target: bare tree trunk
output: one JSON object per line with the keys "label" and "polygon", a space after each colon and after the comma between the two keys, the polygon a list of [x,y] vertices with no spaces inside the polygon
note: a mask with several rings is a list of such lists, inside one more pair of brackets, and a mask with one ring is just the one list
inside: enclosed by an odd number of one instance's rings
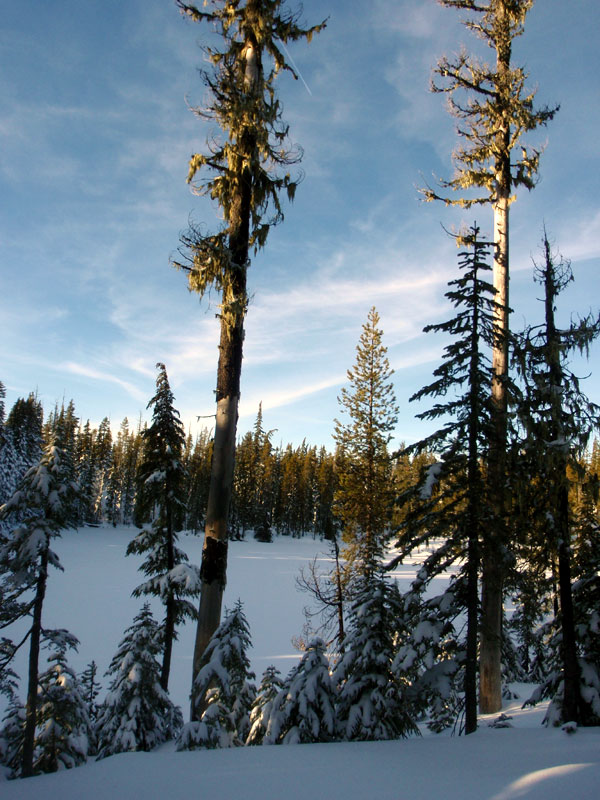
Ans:
{"label": "bare tree trunk", "polygon": [[[203,711],[198,706],[194,685],[203,653],[220,622],[223,594],[226,583],[228,544],[227,525],[232,493],[244,333],[244,321],[247,303],[246,274],[248,264],[250,216],[252,191],[252,173],[247,165],[241,173],[239,194],[230,212],[229,243],[231,258],[227,284],[223,288],[216,398],[217,404],[214,441],[201,568],[201,593],[193,662],[191,720],[197,720]],[[248,155],[247,164],[256,150],[256,138],[249,131],[239,144]]]}
{"label": "bare tree trunk", "polygon": [[506,381],[508,373],[509,291],[509,184],[503,176],[511,169],[507,163],[499,165],[499,184],[504,182],[502,193],[494,207],[494,238],[495,252],[493,265],[496,308],[495,317],[495,341],[492,358],[492,420],[493,432],[490,447],[488,472],[494,519],[491,535],[484,542],[482,565],[482,587],[480,649],[480,713],[493,713],[500,710],[502,705],[501,688],[501,658],[502,638],[505,526],[506,499],[505,494],[506,474],[507,410]]}
{"label": "bare tree trunk", "polygon": [[551,448],[550,458],[553,468],[552,482],[555,486],[557,503],[553,514],[557,540],[559,593],[560,603],[561,644],[564,688],[562,713],[564,722],[570,721],[581,722],[582,701],[580,687],[580,674],[578,661],[572,592],[568,481],[567,471],[568,453],[562,441],[565,437],[562,421],[562,393],[556,389],[564,384],[564,377],[561,365],[561,338],[555,324],[555,300],[558,289],[549,242],[546,236],[544,243],[545,249],[545,313],[547,358],[549,370],[549,390],[551,402],[551,439],[555,446]]}
{"label": "bare tree trunk", "polygon": [[479,355],[479,297],[477,279],[478,244],[476,237],[473,245],[475,267],[474,282],[473,317],[471,334],[469,410],[469,431],[467,477],[468,489],[467,524],[467,627],[464,687],[465,699],[465,735],[477,731],[477,679],[478,665],[477,652],[478,630],[478,597],[479,551],[481,508],[482,495],[481,488],[481,472],[479,462],[479,451],[480,410],[479,395],[480,386],[478,377]]}
{"label": "bare tree trunk", "polygon": [[[164,691],[168,691],[168,687],[172,655],[172,649],[175,632],[175,599],[172,589],[167,598],[166,605],[163,658],[161,671],[160,684]],[[167,550],[167,570],[170,572],[174,567],[174,543],[173,520],[170,496],[170,486],[168,483],[165,489],[166,502]]]}
{"label": "bare tree trunk", "polygon": [[33,618],[30,636],[30,644],[28,674],[28,685],[26,707],[26,717],[23,747],[21,778],[33,776],[33,764],[35,733],[37,721],[37,701],[39,658],[42,626],[41,622],[43,605],[46,588],[48,564],[48,546],[41,555],[40,572],[37,581],[35,598],[33,608]]}

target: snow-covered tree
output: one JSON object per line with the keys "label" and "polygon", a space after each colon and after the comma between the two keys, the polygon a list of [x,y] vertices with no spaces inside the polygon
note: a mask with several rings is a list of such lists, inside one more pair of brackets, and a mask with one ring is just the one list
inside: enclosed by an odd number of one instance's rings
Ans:
{"label": "snow-covered tree", "polygon": [[3,720],[3,725],[0,731],[0,763],[8,769],[8,776],[14,778],[19,776],[22,768],[23,754],[23,748],[25,736],[26,708],[14,694],[10,699]]}
{"label": "snow-covered tree", "polygon": [[219,626],[204,653],[194,688],[193,697],[200,707],[192,710],[192,721],[184,727],[177,745],[179,750],[226,747],[245,744],[250,728],[250,713],[256,690],[251,682],[255,676],[251,671],[247,651],[251,645],[249,627],[239,600],[232,611],[226,614],[224,620]]}
{"label": "snow-covered tree", "polygon": [[85,701],[88,715],[93,724],[96,720],[98,715],[99,705],[96,701],[99,695],[101,687],[99,680],[97,678],[98,666],[93,659],[86,667],[79,677],[81,689],[81,693]]}
{"label": "snow-covered tree", "polygon": [[42,616],[49,566],[62,569],[58,556],[51,548],[51,541],[59,536],[62,529],[69,527],[78,493],[77,487],[70,478],[69,462],[60,448],[53,444],[47,447],[38,465],[28,470],[14,495],[0,510],[0,516],[5,517],[15,512],[21,520],[0,545],[0,567],[3,572],[3,590],[15,599],[31,593],[32,599],[23,609],[31,613],[31,624],[28,634],[30,648],[29,653],[26,726],[23,753],[22,777],[32,775],[35,731],[37,722],[38,670],[40,646],[42,637]]}
{"label": "snow-covered tree", "polygon": [[151,595],[159,597],[165,606],[165,619],[162,627],[163,649],[161,684],[165,692],[168,687],[173,641],[176,635],[176,626],[186,619],[196,617],[196,608],[187,598],[197,597],[200,590],[200,577],[198,568],[187,563],[188,557],[177,545],[177,531],[184,512],[184,469],[182,461],[185,436],[179,413],[173,406],[173,398],[164,364],[157,363],[159,372],[156,382],[156,393],[147,405],[154,408],[152,424],[143,432],[144,453],[137,473],[145,503],[154,516],[151,527],[141,531],[129,544],[126,552],[147,556],[139,569],[149,578],[132,592],[134,596]]}
{"label": "snow-covered tree", "polygon": [[279,670],[271,665],[264,671],[258,691],[252,704],[249,721],[250,725],[250,731],[246,740],[246,745],[259,745],[263,743],[265,735],[273,709],[274,702],[284,684]]}
{"label": "snow-covered tree", "polygon": [[122,752],[151,750],[163,742],[176,736],[181,725],[181,712],[172,702],[160,683],[160,665],[157,659],[162,649],[162,639],[160,627],[153,617],[148,603],[145,603],[122,639],[106,674],[111,677],[108,693],[101,707],[97,724],[98,748],[98,759]]}
{"label": "snow-covered tree", "polygon": [[325,651],[325,644],[322,639],[316,638],[309,642],[298,665],[294,667],[277,696],[272,702],[271,711],[263,744],[294,744],[335,741],[337,735],[336,714],[336,689],[330,673],[329,664]]}
{"label": "snow-covered tree", "polygon": [[345,638],[343,652],[333,672],[333,679],[339,686],[337,713],[341,738],[349,740],[382,740],[402,738],[418,732],[407,694],[408,684],[397,677],[392,668],[394,653],[394,626],[400,610],[396,606],[397,594],[381,574],[367,574],[358,579],[349,615],[349,626]]}
{"label": "snow-covered tree", "polygon": [[89,745],[94,736],[91,722],[78,678],[67,662],[65,647],[61,645],[55,653],[48,658],[49,668],[39,676],[37,730],[35,739],[34,772],[54,772],[60,769],[70,769],[86,762],[89,750]]}

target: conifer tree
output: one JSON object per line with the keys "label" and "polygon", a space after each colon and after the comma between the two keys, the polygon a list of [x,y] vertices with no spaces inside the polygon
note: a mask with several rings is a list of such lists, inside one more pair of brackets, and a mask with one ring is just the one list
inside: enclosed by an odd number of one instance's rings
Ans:
{"label": "conifer tree", "polygon": [[263,742],[265,744],[296,744],[334,741],[337,735],[336,712],[336,692],[334,683],[330,674],[329,664],[325,651],[325,644],[322,639],[316,638],[308,643],[299,664],[292,670],[279,693],[272,703],[271,712]]}
{"label": "conifer tree", "polygon": [[263,744],[265,736],[276,699],[283,687],[283,682],[280,672],[271,664],[263,673],[262,680],[252,705],[249,719],[250,729],[245,745],[258,745]]}
{"label": "conifer tree", "polygon": [[178,522],[182,520],[184,504],[184,470],[182,461],[185,438],[178,411],[173,407],[173,397],[164,364],[159,363],[155,394],[147,406],[153,408],[152,425],[143,432],[144,454],[138,472],[139,483],[143,485],[144,501],[155,517],[151,527],[140,532],[128,545],[127,554],[140,554],[147,557],[139,569],[149,578],[132,592],[134,596],[150,595],[159,596],[165,606],[165,617],[162,634],[164,647],[160,686],[167,692],[168,687],[173,641],[176,634],[176,626],[186,619],[196,617],[196,609],[187,598],[197,597],[199,592],[199,574],[197,568],[187,563],[187,556],[177,545]]}
{"label": "conifer tree", "polygon": [[0,515],[5,516],[15,511],[22,520],[0,546],[0,566],[4,573],[4,586],[14,593],[30,592],[34,595],[29,607],[32,619],[28,634],[29,640],[28,686],[26,706],[27,713],[21,776],[26,777],[32,775],[35,731],[37,720],[37,692],[39,655],[42,636],[42,614],[47,582],[49,565],[62,570],[58,557],[51,547],[52,540],[60,535],[61,530],[70,526],[73,506],[77,498],[77,485],[70,480],[70,465],[62,450],[54,445],[48,445],[38,465],[29,469],[16,492],[0,511]]}
{"label": "conifer tree", "polygon": [[385,535],[390,521],[393,492],[391,483],[392,461],[388,447],[397,418],[398,409],[390,379],[393,373],[386,355],[387,350],[382,343],[382,331],[378,328],[379,316],[373,306],[369,313],[357,346],[355,365],[347,372],[350,388],[342,388],[338,402],[349,417],[348,421],[336,421],[334,438],[338,447],[342,452],[343,466],[339,473],[339,485],[335,496],[336,514],[343,526],[343,538],[348,546],[342,555],[359,571],[368,563],[381,554]]}
{"label": "conifer tree", "polygon": [[544,264],[536,269],[536,279],[544,288],[544,324],[527,329],[516,346],[517,363],[525,386],[525,395],[520,407],[520,417],[525,429],[525,446],[535,467],[535,474],[541,485],[541,506],[537,510],[546,520],[546,553],[557,558],[558,573],[563,685],[562,709],[563,721],[585,722],[587,713],[582,695],[572,584],[573,564],[571,542],[572,514],[569,497],[569,465],[577,469],[576,457],[584,451],[592,432],[600,426],[600,406],[589,401],[581,390],[579,379],[569,370],[568,361],[571,352],[589,353],[590,344],[600,336],[600,319],[590,315],[562,330],[556,324],[555,316],[557,296],[573,279],[569,261],[560,260],[557,264],[546,234],[543,242]]}
{"label": "conifer tree", "polygon": [[39,677],[39,705],[35,746],[34,772],[54,772],[64,768],[69,769],[86,763],[90,745],[94,737],[91,723],[77,676],[67,663],[65,648],[63,644],[48,658],[49,666]]}
{"label": "conifer tree", "polygon": [[8,768],[8,776],[13,779],[20,776],[22,768],[23,748],[25,738],[26,708],[14,693],[10,698],[3,720],[3,725],[0,731],[0,764]]}
{"label": "conifer tree", "polygon": [[98,759],[122,752],[152,750],[160,744],[176,736],[182,722],[180,709],[174,706],[167,693],[160,685],[160,667],[158,659],[162,649],[162,639],[160,627],[153,617],[148,603],[146,602],[125,633],[113,658],[106,674],[112,677],[107,696],[101,708],[98,720]]}
{"label": "conifer tree", "polygon": [[97,677],[98,668],[96,663],[93,659],[86,667],[79,677],[79,681],[81,689],[81,694],[85,704],[87,714],[91,724],[91,733],[88,744],[88,755],[95,755],[97,752],[97,738],[95,732],[100,706],[97,700],[100,693],[101,685]]}
{"label": "conifer tree", "polygon": [[[512,64],[512,43],[523,31],[526,16],[534,0],[439,0],[441,5],[468,12],[465,25],[492,49],[496,57],[495,65],[483,63],[463,50],[453,59],[441,58],[435,70],[438,81],[433,83],[431,90],[448,94],[451,113],[459,119],[457,131],[463,141],[454,152],[455,178],[440,183],[442,187],[461,194],[455,199],[429,188],[423,191],[425,198],[468,208],[475,204],[491,204],[494,218],[494,285],[497,291],[496,332],[493,355],[493,376],[492,391],[494,428],[489,459],[490,483],[495,493],[492,499],[496,514],[496,535],[490,538],[483,553],[483,574],[480,705],[483,713],[493,713],[501,708],[502,585],[506,569],[502,556],[506,544],[504,527],[507,433],[507,393],[509,330],[509,208],[518,187],[534,188],[539,165],[540,151],[522,144],[523,135],[550,122],[558,108],[535,108],[533,104],[535,92],[526,88],[527,75],[523,69]],[[518,147],[521,155],[514,157]]]}
{"label": "conifer tree", "polygon": [[249,626],[243,611],[242,603],[239,599],[232,611],[227,613],[217,629],[204,653],[192,695],[200,705],[200,711],[192,714],[192,721],[184,727],[178,742],[178,750],[227,747],[245,744],[250,728],[250,713],[256,690],[251,682],[255,676],[250,670],[250,664],[247,652],[251,645]]}
{"label": "conifer tree", "polygon": [[[453,615],[456,619],[464,609],[467,615],[467,639],[465,649],[465,731],[470,734],[477,728],[477,699],[478,579],[481,550],[489,534],[489,519],[482,467],[482,462],[488,451],[491,411],[490,392],[493,372],[487,354],[494,343],[495,289],[483,276],[490,268],[485,260],[490,246],[480,239],[477,225],[463,239],[467,247],[459,253],[461,277],[451,281],[446,296],[458,311],[453,318],[443,323],[426,326],[425,330],[450,334],[454,340],[445,348],[444,361],[434,372],[435,380],[411,397],[411,401],[429,397],[439,400],[433,407],[417,415],[420,419],[445,420],[443,427],[421,441],[405,449],[406,453],[436,452],[442,459],[425,469],[421,481],[405,493],[403,501],[413,503],[401,528],[399,560],[423,542],[440,538],[439,550],[421,568],[411,592],[423,592],[431,579],[458,560],[464,573],[461,592],[452,584],[448,595],[460,606]],[[425,603],[424,614],[430,614],[430,604]],[[437,494],[432,493],[434,481],[439,490]]]}
{"label": "conifer tree", "polygon": [[343,652],[333,672],[333,679],[339,686],[336,712],[340,729],[340,738],[355,741],[398,739],[418,732],[407,691],[408,683],[403,683],[392,670],[394,654],[394,626],[400,610],[394,601],[397,597],[384,577],[372,562],[367,573],[359,576],[350,610],[350,624],[344,643]]}
{"label": "conifer tree", "polygon": [[6,420],[6,427],[12,434],[12,440],[20,461],[19,471],[17,475],[17,482],[28,469],[39,461],[42,448],[42,430],[43,412],[41,403],[34,394],[30,393],[27,399],[19,398],[13,406]]}
{"label": "conifer tree", "polygon": [[202,295],[213,285],[221,292],[219,363],[217,373],[215,434],[202,563],[202,589],[193,670],[195,680],[203,653],[219,623],[227,562],[227,528],[233,476],[245,316],[248,301],[246,279],[250,253],[264,247],[271,226],[283,218],[280,192],[292,199],[298,182],[288,172],[277,173],[299,161],[301,153],[286,146],[288,129],[281,119],[281,108],[275,94],[274,80],[283,69],[297,76],[284,55],[286,43],[312,37],[324,24],[305,29],[298,24],[298,15],[283,11],[283,0],[217,0],[208,11],[177,0],[180,10],[195,21],[214,25],[223,45],[205,47],[214,70],[201,73],[210,95],[206,107],[196,111],[201,117],[216,121],[223,133],[223,141],[211,143],[207,155],[197,154],[191,158],[188,182],[193,182],[198,173],[208,173],[197,187],[199,193],[206,194],[219,204],[225,224],[218,233],[205,235],[199,228],[191,229],[182,239],[189,263],[175,265],[187,270],[190,288]]}

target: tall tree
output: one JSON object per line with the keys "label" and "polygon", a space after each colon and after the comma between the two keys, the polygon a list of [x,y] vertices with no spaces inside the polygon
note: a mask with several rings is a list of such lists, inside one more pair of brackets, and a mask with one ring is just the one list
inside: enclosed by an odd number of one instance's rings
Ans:
{"label": "tall tree", "polygon": [[344,554],[349,562],[353,563],[359,571],[381,554],[384,536],[390,520],[393,495],[391,482],[392,462],[388,447],[397,418],[398,409],[390,379],[393,373],[386,355],[387,349],[382,342],[382,331],[378,328],[379,316],[374,306],[369,312],[356,349],[356,363],[347,373],[350,386],[342,388],[338,401],[350,420],[336,422],[334,438],[343,455],[336,498],[336,513],[343,525],[343,537],[348,545]]}
{"label": "tall tree", "polygon": [[42,613],[46,590],[49,566],[63,569],[56,554],[51,548],[52,540],[58,536],[63,528],[69,527],[73,505],[77,498],[77,486],[69,479],[70,465],[62,450],[54,445],[49,445],[44,452],[39,464],[28,470],[15,494],[0,510],[0,515],[5,516],[15,511],[22,520],[0,546],[0,569],[5,573],[4,581],[9,590],[18,593],[25,591],[33,593],[33,599],[27,609],[31,614],[31,625],[28,633],[29,645],[28,682],[26,708],[26,716],[21,775],[27,777],[33,774],[34,741],[37,718],[39,653],[42,639]]}
{"label": "tall tree", "polygon": [[161,684],[163,690],[168,691],[173,641],[176,634],[176,625],[188,617],[196,618],[196,610],[186,598],[197,597],[199,590],[199,578],[197,568],[186,563],[187,556],[177,545],[177,520],[181,519],[184,506],[184,471],[182,460],[185,436],[179,413],[173,406],[173,396],[164,364],[157,363],[156,395],[148,402],[148,408],[153,407],[153,423],[143,432],[144,454],[138,472],[139,483],[143,485],[145,501],[154,517],[151,527],[140,532],[128,545],[127,554],[135,553],[147,556],[140,568],[149,579],[134,589],[133,596],[150,595],[158,596],[165,606],[165,618],[162,631],[163,653]]}
{"label": "tall tree", "polygon": [[[203,653],[219,623],[227,566],[227,524],[232,487],[245,319],[248,300],[246,282],[250,251],[264,247],[271,226],[283,218],[280,194],[284,190],[292,200],[298,183],[288,172],[277,173],[300,160],[300,152],[286,146],[288,127],[281,120],[281,108],[275,94],[274,79],[284,69],[297,76],[282,51],[289,42],[311,38],[324,24],[305,29],[298,24],[298,14],[284,11],[282,0],[213,0],[210,12],[178,0],[180,11],[195,21],[209,23],[219,34],[223,45],[205,48],[213,69],[202,73],[209,95],[206,107],[195,110],[200,117],[216,121],[224,135],[222,142],[211,141],[207,154],[196,154],[191,157],[188,182],[193,182],[198,172],[208,172],[196,190],[218,202],[225,222],[219,233],[204,235],[199,228],[193,228],[181,238],[187,256],[184,264],[174,264],[188,271],[189,287],[202,295],[213,285],[221,292],[219,359],[217,373],[215,434],[202,563],[202,589],[192,673],[195,679]],[[192,714],[202,712],[192,701]]]}
{"label": "tall tree", "polygon": [[544,323],[526,331],[518,346],[517,359],[526,388],[525,400],[519,408],[526,432],[525,447],[532,457],[542,489],[542,508],[537,510],[546,521],[546,554],[557,559],[558,573],[563,685],[562,715],[564,721],[584,722],[587,714],[580,689],[580,679],[572,584],[573,565],[571,539],[572,511],[569,496],[569,465],[577,470],[576,457],[582,455],[592,432],[600,426],[600,406],[590,402],[580,389],[579,379],[569,370],[568,361],[572,351],[589,352],[589,345],[600,336],[600,317],[587,316],[563,330],[558,327],[555,317],[557,296],[573,279],[570,263],[561,259],[557,264],[546,234],[543,242],[544,264],[536,269],[536,279],[544,288]]}
{"label": "tall tree", "polygon": [[[492,270],[485,261],[491,245],[479,239],[479,229],[474,225],[465,239],[467,246],[459,255],[460,277],[452,281],[446,296],[458,311],[452,319],[439,324],[428,325],[424,330],[450,334],[454,340],[445,348],[444,361],[434,372],[435,381],[415,394],[410,400],[432,397],[438,400],[432,408],[417,415],[421,419],[444,420],[444,425],[425,439],[405,449],[406,453],[437,452],[441,457],[441,461],[425,469],[422,482],[406,491],[404,498],[410,505],[402,530],[400,560],[409,552],[431,538],[440,539],[437,550],[419,572],[409,596],[417,590],[421,594],[429,581],[457,560],[461,562],[461,578],[449,586],[446,606],[455,605],[454,619],[460,619],[466,610],[467,628],[464,662],[465,732],[470,734],[477,728],[477,693],[478,579],[481,546],[485,543],[490,524],[481,463],[487,454],[491,411],[490,393],[492,370],[487,354],[492,345],[496,307],[494,287],[485,279],[485,272]],[[439,488],[436,496],[431,494],[434,479]],[[424,606],[426,616],[431,611],[427,601]]]}
{"label": "tall tree", "polygon": [[[454,151],[455,178],[441,182],[441,186],[461,194],[457,200],[429,188],[424,190],[424,198],[469,208],[475,204],[491,204],[493,211],[494,245],[494,285],[497,291],[496,338],[493,354],[493,374],[492,392],[494,429],[489,460],[490,483],[495,488],[496,535],[483,552],[483,575],[480,706],[483,713],[495,712],[501,708],[502,587],[505,568],[503,561],[504,533],[507,420],[507,398],[509,310],[509,208],[514,196],[514,190],[522,186],[530,189],[534,188],[541,150],[527,147],[522,143],[522,135],[550,121],[558,109],[547,107],[536,109],[533,104],[535,91],[525,88],[527,76],[523,69],[512,65],[512,43],[523,31],[526,16],[534,0],[437,0],[443,6],[468,12],[464,24],[495,52],[495,65],[486,64],[462,50],[454,59],[442,58],[434,71],[440,82],[433,82],[432,91],[448,93],[450,112],[460,120],[457,131],[463,142]],[[521,156],[514,156],[518,144]]]}

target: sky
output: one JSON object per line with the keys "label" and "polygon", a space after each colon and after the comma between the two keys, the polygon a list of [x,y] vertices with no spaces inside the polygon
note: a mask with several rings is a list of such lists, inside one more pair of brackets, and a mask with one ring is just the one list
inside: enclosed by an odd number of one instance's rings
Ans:
{"label": "sky", "polygon": [[[34,390],[48,413],[56,404],[73,398],[78,416],[96,425],[107,415],[116,430],[126,415],[133,424],[154,393],[157,361],[165,363],[181,418],[193,433],[214,413],[219,299],[215,292],[202,299],[188,291],[185,276],[169,266],[190,219],[212,231],[219,227],[218,207],[193,194],[185,181],[191,154],[202,151],[216,128],[191,113],[206,95],[198,74],[206,28],[181,17],[173,0],[3,0],[0,28],[0,270],[1,380],[7,388],[6,407]],[[484,207],[465,212],[422,202],[417,187],[452,175],[451,153],[457,137],[442,96],[427,91],[433,67],[441,55],[483,47],[460,23],[461,14],[428,0],[304,0],[302,20],[312,25],[329,16],[327,28],[308,45],[299,42],[288,48],[303,80],[283,75],[277,85],[292,140],[303,147],[302,178],[294,204],[285,206],[285,221],[271,232],[266,249],[253,258],[248,277],[251,300],[247,316],[239,432],[250,429],[262,401],[265,428],[276,430],[272,441],[332,445],[333,419],[341,415],[337,400],[370,307],[378,309],[400,411],[394,440],[411,442],[431,432],[414,415],[427,407],[407,400],[427,382],[440,361],[444,342],[421,328],[449,317],[444,292],[457,271],[457,250],[446,230],[477,222],[485,236],[491,233],[491,209]],[[561,319],[600,308],[600,197],[598,193],[600,109],[600,12],[596,0],[537,0],[527,19],[525,34],[514,43],[514,63],[525,66],[539,105],[561,105],[555,120],[526,141],[545,146],[538,185],[533,192],[520,191],[511,211],[511,299],[513,327],[541,320],[540,287],[532,284],[532,258],[538,258],[543,225],[559,251],[572,262],[575,281],[561,297]],[[600,402],[597,343],[588,364],[577,365],[589,397]]]}

